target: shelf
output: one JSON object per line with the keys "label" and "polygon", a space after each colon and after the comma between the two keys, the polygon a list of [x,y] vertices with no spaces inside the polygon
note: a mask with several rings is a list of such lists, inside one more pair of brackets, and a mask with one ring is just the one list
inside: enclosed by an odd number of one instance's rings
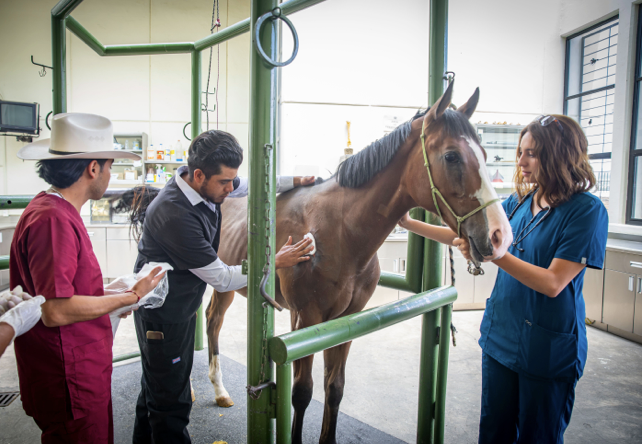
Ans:
{"label": "shelf", "polygon": [[517,145],[509,144],[496,144],[482,143],[482,147],[486,149],[510,149],[515,150],[517,149]]}
{"label": "shelf", "polygon": [[487,162],[486,165],[489,166],[508,166],[513,167],[517,164],[513,161],[501,161],[497,162],[493,161],[494,162]]}
{"label": "shelf", "polygon": [[143,183],[144,182],[140,179],[136,180],[125,180],[111,179],[109,185],[110,186],[116,186],[137,185],[142,185]]}
{"label": "shelf", "polygon": [[172,161],[150,160],[146,160],[145,163],[148,164],[174,164],[187,165],[187,162],[185,161]]}
{"label": "shelf", "polygon": [[[117,166],[135,166],[134,163],[130,163],[125,162],[121,163],[114,163],[113,162],[112,167]],[[140,167],[141,165],[137,166]]]}
{"label": "shelf", "polygon": [[476,123],[475,126],[482,129],[487,130],[490,132],[505,132],[502,130],[512,130],[518,132],[522,130],[526,125],[510,125],[488,124],[484,124]]}

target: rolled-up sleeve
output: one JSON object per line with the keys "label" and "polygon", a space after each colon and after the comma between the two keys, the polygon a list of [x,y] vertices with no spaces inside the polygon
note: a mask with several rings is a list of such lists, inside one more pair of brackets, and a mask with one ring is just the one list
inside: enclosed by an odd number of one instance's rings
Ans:
{"label": "rolled-up sleeve", "polygon": [[247,286],[247,276],[242,274],[241,266],[229,266],[218,259],[217,259],[209,265],[195,269],[190,269],[190,271],[202,280],[213,287],[216,291],[223,292],[237,290]]}

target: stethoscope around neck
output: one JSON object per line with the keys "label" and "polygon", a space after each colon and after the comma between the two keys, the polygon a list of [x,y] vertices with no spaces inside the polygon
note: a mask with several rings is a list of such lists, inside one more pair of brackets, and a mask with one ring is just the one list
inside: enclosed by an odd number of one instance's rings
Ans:
{"label": "stethoscope around neck", "polygon": [[[553,209],[549,206],[542,208],[540,212],[533,216],[531,219],[514,238],[512,245],[514,247],[519,251],[523,253],[525,250],[517,245],[521,242],[550,215]],[[508,216],[508,220],[510,221],[519,208],[520,208],[529,197],[533,196],[537,189],[537,187],[528,192],[518,203]],[[544,211],[544,215],[537,220],[538,216]]]}

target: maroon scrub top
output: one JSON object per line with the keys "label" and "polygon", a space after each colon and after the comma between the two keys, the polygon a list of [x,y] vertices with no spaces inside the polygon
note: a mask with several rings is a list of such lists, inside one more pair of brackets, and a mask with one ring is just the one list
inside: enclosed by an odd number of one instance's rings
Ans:
{"label": "maroon scrub top", "polygon": [[[113,338],[109,316],[105,315],[96,319],[58,327],[48,328],[40,320],[34,328],[15,340],[15,350],[18,367],[22,402],[26,413],[35,418],[45,418],[49,421],[67,421],[80,418],[103,406],[107,407],[111,399],[112,347]],[[30,295],[42,295],[48,300],[54,298],[68,298],[74,295],[104,296],[102,275],[85,226],[77,210],[70,203],[59,197],[42,192],[35,197],[25,210],[16,227],[10,251],[10,288],[20,285]]]}

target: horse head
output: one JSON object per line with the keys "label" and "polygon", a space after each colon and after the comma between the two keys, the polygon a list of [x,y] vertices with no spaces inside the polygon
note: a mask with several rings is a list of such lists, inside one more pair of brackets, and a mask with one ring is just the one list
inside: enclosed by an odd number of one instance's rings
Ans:
{"label": "horse head", "polygon": [[453,85],[452,81],[444,94],[416,124],[421,123],[423,135],[414,147],[407,171],[408,191],[417,204],[434,213],[439,214],[450,228],[469,241],[473,260],[477,265],[485,259],[498,258],[505,254],[512,240],[512,231],[506,215],[501,205],[486,168],[486,154],[469,119],[475,111],[479,98],[478,88],[469,100],[457,110],[450,109]]}

